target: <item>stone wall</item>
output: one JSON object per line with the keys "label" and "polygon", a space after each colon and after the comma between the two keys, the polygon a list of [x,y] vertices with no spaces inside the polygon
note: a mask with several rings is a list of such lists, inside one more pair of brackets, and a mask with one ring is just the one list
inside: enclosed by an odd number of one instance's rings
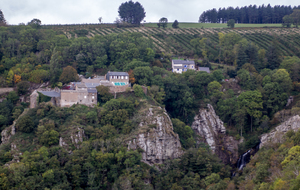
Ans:
{"label": "stone wall", "polygon": [[39,96],[36,90],[30,95],[30,108],[36,108],[38,105],[38,96]]}
{"label": "stone wall", "polygon": [[95,93],[88,93],[87,91],[79,90],[63,90],[61,91],[60,106],[63,107],[69,107],[75,104],[83,104],[88,106],[92,106],[97,105],[97,94]]}
{"label": "stone wall", "polygon": [[127,85],[123,85],[125,86],[114,86],[110,87],[110,92],[112,93],[125,92],[126,90],[129,86]]}

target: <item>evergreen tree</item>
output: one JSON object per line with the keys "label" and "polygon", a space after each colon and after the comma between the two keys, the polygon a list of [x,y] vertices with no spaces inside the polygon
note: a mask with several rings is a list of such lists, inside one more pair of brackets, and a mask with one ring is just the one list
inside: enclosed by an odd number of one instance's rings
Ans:
{"label": "evergreen tree", "polygon": [[280,53],[278,49],[277,43],[276,42],[271,44],[270,44],[267,51],[266,55],[268,62],[268,68],[273,70],[274,69],[278,68],[281,62],[281,57]]}
{"label": "evergreen tree", "polygon": [[179,24],[177,20],[176,19],[172,25],[173,28],[179,28]]}
{"label": "evergreen tree", "polygon": [[118,12],[121,19],[125,22],[133,24],[140,25],[140,22],[145,18],[146,14],[143,7],[139,2],[134,2],[130,1],[128,2],[122,3],[119,8],[119,10]]}
{"label": "evergreen tree", "polygon": [[6,25],[7,24],[3,13],[1,9],[0,10],[0,26]]}

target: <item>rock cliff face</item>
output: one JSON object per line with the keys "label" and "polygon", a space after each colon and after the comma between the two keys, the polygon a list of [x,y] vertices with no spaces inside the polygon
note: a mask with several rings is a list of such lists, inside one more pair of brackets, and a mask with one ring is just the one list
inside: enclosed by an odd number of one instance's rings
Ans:
{"label": "rock cliff face", "polygon": [[206,109],[200,109],[198,114],[194,117],[194,121],[191,126],[195,133],[201,137],[197,141],[198,143],[202,142],[206,143],[210,146],[211,150],[221,158],[224,163],[229,164],[235,164],[238,159],[238,146],[239,142],[232,137],[226,135],[226,130],[223,123],[216,114],[214,109],[212,105],[208,104]]}
{"label": "rock cliff face", "polygon": [[298,115],[292,117],[286,121],[282,123],[270,132],[262,135],[260,139],[261,139],[260,147],[261,149],[264,145],[265,146],[271,142],[274,143],[282,143],[284,139],[284,137],[283,139],[285,133],[290,130],[298,131],[300,128],[300,116]]}
{"label": "rock cliff face", "polygon": [[142,161],[150,165],[155,164],[161,164],[166,160],[180,157],[183,153],[180,142],[178,134],[174,134],[173,127],[171,120],[165,110],[159,107],[153,107],[143,111],[141,115],[142,121],[140,122],[138,131],[134,134],[132,139],[128,141],[128,149],[137,149],[138,147],[144,150],[142,154]]}
{"label": "rock cliff face", "polygon": [[2,144],[4,144],[8,142],[9,142],[9,141],[11,137],[11,136],[15,135],[15,126],[17,122],[21,117],[27,113],[29,109],[25,109],[21,115],[19,116],[17,120],[13,121],[13,124],[10,126],[4,129],[1,133],[1,140]]}

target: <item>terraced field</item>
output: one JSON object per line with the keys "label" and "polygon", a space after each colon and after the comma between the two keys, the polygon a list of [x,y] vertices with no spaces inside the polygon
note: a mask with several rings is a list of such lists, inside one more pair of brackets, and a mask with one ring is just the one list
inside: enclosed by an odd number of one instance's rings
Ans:
{"label": "terraced field", "polygon": [[183,54],[192,55],[192,47],[190,44],[191,39],[199,37],[205,37],[211,40],[211,44],[210,48],[215,49],[218,43],[218,33],[221,32],[225,34],[231,32],[237,33],[244,37],[249,41],[253,42],[261,48],[267,49],[269,45],[272,41],[276,41],[281,51],[284,56],[293,56],[295,55],[300,57],[300,29],[292,28],[236,28],[232,29],[222,28],[181,28],[177,29],[169,28],[164,29],[155,27],[143,27],[121,28],[117,28],[112,26],[106,27],[98,27],[97,25],[93,27],[92,26],[77,28],[75,31],[74,28],[61,28],[68,38],[77,37],[76,30],[84,30],[88,33],[86,37],[92,37],[96,35],[107,35],[112,33],[135,32],[139,32],[146,38],[150,38],[154,43],[156,50],[174,54]]}

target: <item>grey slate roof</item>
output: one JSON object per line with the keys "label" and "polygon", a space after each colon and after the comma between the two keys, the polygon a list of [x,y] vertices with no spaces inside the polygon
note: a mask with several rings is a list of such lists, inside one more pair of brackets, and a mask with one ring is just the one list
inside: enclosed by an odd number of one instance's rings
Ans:
{"label": "grey slate roof", "polygon": [[208,73],[210,73],[210,71],[209,67],[198,67],[199,72],[200,71],[204,71]]}
{"label": "grey slate roof", "polygon": [[172,60],[174,64],[181,64],[186,65],[191,64],[195,64],[195,62],[194,61],[186,60]]}
{"label": "grey slate roof", "polygon": [[60,97],[60,93],[53,91],[37,91],[39,92],[46,96],[51,97]]}
{"label": "grey slate roof", "polygon": [[86,87],[89,88],[94,88],[102,84],[98,83],[85,83]]}
{"label": "grey slate roof", "polygon": [[183,66],[173,66],[174,69],[183,69],[185,67]]}
{"label": "grey slate roof", "polygon": [[89,88],[87,89],[88,93],[97,93],[97,89],[95,88]]}
{"label": "grey slate roof", "polygon": [[127,72],[108,72],[107,75],[112,76],[129,76]]}
{"label": "grey slate roof", "polygon": [[112,76],[128,76],[130,75],[126,72],[108,72],[106,75],[106,79],[109,80],[109,77]]}

